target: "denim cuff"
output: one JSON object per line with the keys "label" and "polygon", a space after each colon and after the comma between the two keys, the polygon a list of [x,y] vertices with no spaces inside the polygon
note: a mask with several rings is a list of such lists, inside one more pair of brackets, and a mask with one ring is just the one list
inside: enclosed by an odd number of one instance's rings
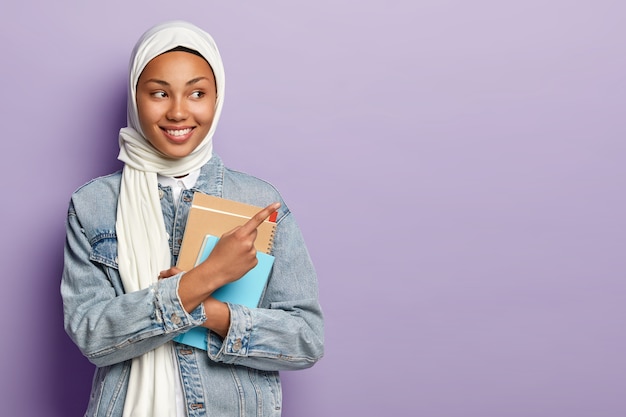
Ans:
{"label": "denim cuff", "polygon": [[208,349],[208,354],[211,359],[218,362],[229,363],[235,363],[238,357],[246,357],[248,354],[250,339],[250,335],[252,331],[252,323],[251,312],[249,308],[242,305],[227,303],[230,311],[230,325],[228,333],[222,341],[219,336],[213,332],[209,332]]}
{"label": "denim cuff", "polygon": [[155,302],[157,313],[163,325],[165,333],[177,332],[192,327],[201,325],[206,319],[203,302],[190,313],[187,313],[183,307],[178,295],[178,288],[181,277],[185,273],[180,273],[175,276],[169,278],[157,280],[159,281],[151,286],[155,295]]}

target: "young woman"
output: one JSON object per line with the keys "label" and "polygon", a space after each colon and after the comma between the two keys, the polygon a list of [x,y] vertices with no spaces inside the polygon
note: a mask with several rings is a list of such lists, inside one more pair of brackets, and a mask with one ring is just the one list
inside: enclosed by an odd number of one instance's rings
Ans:
{"label": "young woman", "polygon": [[[176,21],[154,26],[140,38],[131,56],[128,92],[128,127],[120,130],[120,159],[125,164],[122,171],[89,182],[73,193],[68,212],[64,270],[61,287],[66,331],[88,359],[97,366],[86,416],[162,417],[205,416],[281,416],[281,390],[278,370],[310,368],[323,354],[323,318],[318,301],[316,276],[297,224],[276,190],[263,180],[226,168],[212,149],[212,139],[224,100],[224,70],[217,48],[209,34],[188,23]],[[174,268],[194,192],[200,192],[263,207],[248,223],[222,236],[208,259],[187,272]],[[258,225],[274,211],[278,212],[272,254],[276,259],[259,309],[220,302],[210,296],[214,290],[241,277],[256,264],[254,242]],[[208,351],[173,342],[174,337],[198,325],[208,329]]]}

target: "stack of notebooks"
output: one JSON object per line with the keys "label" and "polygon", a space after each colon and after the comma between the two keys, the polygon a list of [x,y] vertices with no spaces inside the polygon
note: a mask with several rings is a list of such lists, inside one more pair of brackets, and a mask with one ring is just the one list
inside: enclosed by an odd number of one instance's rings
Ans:
{"label": "stack of notebooks", "polygon": [[[188,271],[206,259],[218,241],[220,236],[236,227],[244,224],[263,208],[196,192],[190,210],[178,260],[177,267],[183,270]],[[255,241],[258,264],[241,278],[222,287],[215,291],[212,296],[220,301],[243,305],[253,308],[257,307],[262,295],[274,262],[274,257],[268,254],[271,252],[276,225],[276,212],[257,228],[257,237]],[[207,350],[207,329],[203,327],[196,327],[174,338],[175,341],[202,349]]]}

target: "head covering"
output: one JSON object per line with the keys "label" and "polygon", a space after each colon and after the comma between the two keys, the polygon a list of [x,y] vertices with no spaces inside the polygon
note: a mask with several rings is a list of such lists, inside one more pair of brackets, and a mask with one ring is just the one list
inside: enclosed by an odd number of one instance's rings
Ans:
{"label": "head covering", "polygon": [[[144,33],[135,46],[132,53],[129,68],[129,79],[127,101],[127,122],[128,126],[120,130],[120,153],[118,158],[127,165],[139,170],[149,172],[155,172],[168,176],[177,176],[186,174],[200,167],[209,160],[212,154],[212,138],[220,116],[224,95],[224,68],[216,44],[209,34],[189,23],[182,21],[172,21],[155,26]],[[216,109],[212,125],[206,137],[200,144],[189,156],[176,160],[165,158],[146,140],[141,128],[138,115],[136,100],[136,87],[142,71],[151,60],[161,54],[178,46],[182,46],[199,52],[207,61],[212,68],[216,83],[217,91]]]}
{"label": "head covering", "polygon": [[[120,274],[126,293],[142,290],[156,283],[159,272],[170,267],[170,252],[158,192],[157,174],[172,176],[184,175],[203,166],[212,157],[212,138],[221,112],[224,95],[224,69],[218,49],[210,35],[190,23],[179,21],[171,21],[154,26],[143,34],[135,46],[130,59],[127,112],[127,127],[121,129],[119,137],[120,152],[118,157],[124,164],[117,210],[116,229],[118,244],[118,261]],[[189,155],[179,159],[168,158],[150,144],[142,131],[138,115],[136,100],[136,86],[142,71],[151,60],[159,55],[180,46],[197,51],[205,58],[213,70],[217,89],[217,98],[215,114],[208,134]],[[132,360],[129,384],[125,402],[124,417],[169,417],[175,414],[175,391],[174,366],[171,341]]]}

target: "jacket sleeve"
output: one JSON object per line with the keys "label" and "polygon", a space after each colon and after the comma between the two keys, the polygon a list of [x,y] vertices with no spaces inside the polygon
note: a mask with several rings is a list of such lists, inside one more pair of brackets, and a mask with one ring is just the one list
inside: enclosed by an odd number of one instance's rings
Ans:
{"label": "jacket sleeve", "polygon": [[249,308],[241,305],[229,304],[231,315],[231,324],[228,334],[223,340],[215,333],[209,331],[208,354],[213,361],[246,366],[257,369],[270,371],[308,368],[323,356],[323,316],[318,300],[317,277],[300,231],[292,215],[288,212],[278,220],[273,250],[275,261],[269,281],[259,308]]}
{"label": "jacket sleeve", "polygon": [[85,356],[97,366],[106,366],[134,358],[171,340],[174,336],[202,323],[206,320],[202,304],[190,314],[185,311],[178,297],[177,292],[180,275],[159,281],[148,288],[125,295],[119,279],[111,279],[112,274],[117,274],[117,242],[113,230],[93,230],[84,228],[72,202],[68,212],[66,242],[64,252],[64,267],[61,285],[64,313],[64,324],[67,333]]}

